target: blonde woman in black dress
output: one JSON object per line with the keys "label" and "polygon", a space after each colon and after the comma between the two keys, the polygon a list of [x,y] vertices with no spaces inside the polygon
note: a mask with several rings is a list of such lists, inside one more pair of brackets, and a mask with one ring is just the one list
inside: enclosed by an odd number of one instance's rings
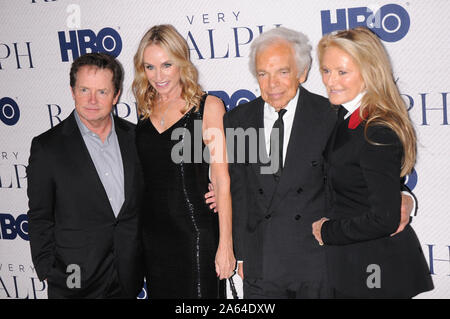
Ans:
{"label": "blonde woman in black dress", "polygon": [[[143,37],[134,58],[135,74],[133,89],[138,106],[140,118],[137,126],[136,141],[146,183],[145,202],[142,208],[144,253],[146,261],[146,276],[149,298],[224,298],[224,279],[231,276],[236,265],[233,252],[230,183],[225,155],[226,151],[222,120],[225,108],[220,99],[205,94],[199,85],[197,71],[189,59],[189,48],[183,37],[171,25],[159,25],[151,28]],[[212,182],[216,196],[218,214],[212,213],[204,200],[204,193],[208,192],[208,180]]]}

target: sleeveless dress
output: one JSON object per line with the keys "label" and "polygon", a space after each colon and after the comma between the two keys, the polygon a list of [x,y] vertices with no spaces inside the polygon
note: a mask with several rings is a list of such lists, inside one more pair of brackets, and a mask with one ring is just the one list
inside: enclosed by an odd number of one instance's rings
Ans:
{"label": "sleeveless dress", "polygon": [[149,298],[187,298],[191,299],[202,298],[225,298],[225,281],[218,281],[215,270],[215,255],[217,250],[219,237],[218,215],[210,210],[204,199],[204,194],[208,192],[209,174],[209,166],[203,153],[210,155],[202,139],[202,122],[206,93],[197,112],[193,108],[185,113],[183,117],[165,131],[160,134],[149,119],[139,120],[136,130],[136,142],[145,180],[145,194],[141,212],[146,281]]}

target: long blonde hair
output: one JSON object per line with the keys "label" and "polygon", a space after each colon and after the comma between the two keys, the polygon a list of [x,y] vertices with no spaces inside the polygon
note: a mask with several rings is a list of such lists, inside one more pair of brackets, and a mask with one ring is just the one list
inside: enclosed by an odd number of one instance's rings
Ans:
{"label": "long blonde hair", "polygon": [[137,102],[139,115],[145,119],[149,117],[153,110],[158,93],[150,84],[145,73],[143,58],[144,50],[150,45],[155,44],[163,48],[174,62],[180,69],[180,78],[182,89],[181,97],[185,100],[186,104],[182,112],[184,113],[194,106],[197,112],[203,92],[198,82],[198,73],[195,67],[190,60],[190,53],[188,45],[186,41],[177,31],[172,25],[156,25],[147,31],[141,40],[137,51],[134,57],[134,67],[135,73],[132,85],[132,90],[135,96]]}
{"label": "long blonde hair", "polygon": [[365,85],[366,92],[362,99],[359,113],[361,118],[365,118],[365,134],[367,139],[367,130],[369,126],[382,125],[386,126],[393,130],[397,135],[401,142],[403,147],[403,154],[401,172],[401,176],[404,176],[410,172],[414,166],[416,158],[416,135],[407,111],[406,105],[400,94],[394,79],[391,64],[389,58],[385,49],[378,37],[368,29],[363,27],[358,27],[354,29],[341,31],[325,35],[320,41],[318,45],[318,53],[319,63],[322,64],[322,59],[326,49],[330,47],[337,47],[350,55],[358,66]]}

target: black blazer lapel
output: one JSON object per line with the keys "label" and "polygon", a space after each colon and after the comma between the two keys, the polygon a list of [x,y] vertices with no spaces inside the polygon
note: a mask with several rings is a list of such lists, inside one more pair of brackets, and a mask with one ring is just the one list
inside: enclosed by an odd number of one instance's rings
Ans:
{"label": "black blazer lapel", "polygon": [[[257,159],[256,163],[251,163],[252,168],[255,174],[258,178],[261,186],[263,190],[264,194],[270,194],[271,197],[274,192],[275,184],[273,174],[264,174],[265,170],[269,170],[270,162],[267,152],[266,147],[266,143],[264,131],[264,107],[265,101],[259,98],[256,111],[250,125],[250,128],[255,128],[257,136]],[[251,147],[248,144],[247,147]]]}
{"label": "black blazer lapel", "polygon": [[[333,161],[341,157],[346,153],[338,152],[334,152],[338,149],[350,139],[350,134],[348,126],[349,118],[336,123],[326,147],[325,153],[325,157],[328,162]],[[339,106],[339,109],[343,107]],[[330,158],[333,157],[333,159]]]}
{"label": "black blazer lapel", "polygon": [[92,195],[104,202],[105,207],[109,207],[110,212],[112,217],[115,217],[107,195],[88,150],[85,144],[82,136],[77,124],[74,113],[74,110],[64,122],[63,132],[66,141],[64,144],[67,154],[69,154],[71,160],[75,165],[74,169],[79,173],[81,179],[86,181],[86,185],[96,192]]}
{"label": "black blazer lapel", "polygon": [[[281,196],[274,198],[272,205],[275,207],[289,190],[289,188],[296,184],[300,176],[298,167],[299,163],[299,159],[304,151],[307,150],[310,143],[314,143],[314,139],[316,136],[311,135],[312,127],[325,126],[322,115],[320,113],[315,107],[308,96],[309,92],[300,86],[299,89],[300,91],[291,132],[289,140],[283,172],[277,188],[277,193],[282,195]],[[323,127],[323,132],[327,130]]]}
{"label": "black blazer lapel", "polygon": [[124,211],[125,211],[130,199],[131,192],[133,191],[133,180],[135,172],[135,160],[134,156],[135,152],[135,141],[132,134],[130,134],[130,128],[125,125],[118,118],[114,117],[116,134],[117,134],[119,145],[121,152],[122,160],[123,164],[124,180],[124,191],[125,199],[118,216],[119,218]]}

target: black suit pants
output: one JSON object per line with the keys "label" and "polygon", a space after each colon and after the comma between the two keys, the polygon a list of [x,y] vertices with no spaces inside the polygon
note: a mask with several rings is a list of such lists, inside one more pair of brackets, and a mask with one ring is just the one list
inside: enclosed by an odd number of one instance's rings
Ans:
{"label": "black suit pants", "polygon": [[323,282],[313,282],[297,281],[287,285],[268,280],[251,278],[245,277],[243,283],[244,299],[326,299],[335,298],[333,290]]}

